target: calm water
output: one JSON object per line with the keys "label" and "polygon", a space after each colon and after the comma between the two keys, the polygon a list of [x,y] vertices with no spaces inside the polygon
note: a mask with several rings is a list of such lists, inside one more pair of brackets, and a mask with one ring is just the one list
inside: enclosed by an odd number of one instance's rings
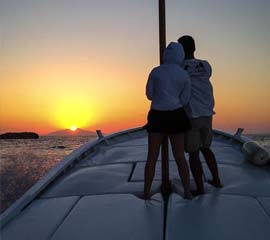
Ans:
{"label": "calm water", "polygon": [[[92,137],[80,137],[72,136],[70,137],[40,137],[40,139],[26,140],[0,140],[0,211],[1,213],[42,177],[53,167],[61,161],[66,155],[86,142],[96,139]],[[265,135],[247,135],[251,138],[270,151],[270,134]]]}

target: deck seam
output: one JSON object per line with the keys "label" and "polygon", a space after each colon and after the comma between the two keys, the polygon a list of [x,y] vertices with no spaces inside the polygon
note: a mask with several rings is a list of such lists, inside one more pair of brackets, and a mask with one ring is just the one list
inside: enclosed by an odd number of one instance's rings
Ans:
{"label": "deck seam", "polygon": [[128,182],[131,182],[132,181],[132,177],[136,167],[137,163],[135,161],[132,165],[132,167],[128,180]]}
{"label": "deck seam", "polygon": [[[115,192],[99,193],[93,194],[77,195],[68,195],[47,197],[39,198],[40,199],[53,199],[57,198],[72,197],[79,197],[81,198],[90,196],[94,196],[111,195],[119,195],[124,194],[138,196],[136,195],[142,192],[142,190],[139,191],[129,192]],[[152,193],[154,194],[158,193],[162,193],[160,192],[153,191]]]}
{"label": "deck seam", "polygon": [[164,196],[163,200],[164,204],[163,206],[164,208],[163,225],[163,240],[166,240],[167,227],[167,223],[168,207],[169,199],[170,195],[168,196]]}
{"label": "deck seam", "polygon": [[256,199],[258,203],[266,214],[268,217],[270,221],[270,213],[268,211],[257,197],[254,198]]}
{"label": "deck seam", "polygon": [[52,232],[49,236],[48,238],[51,239],[60,227],[71,212],[80,200],[82,197],[83,196],[77,196],[79,197],[74,203],[71,208],[70,208],[66,214],[60,222],[56,227],[54,231],[52,231]]}
{"label": "deck seam", "polygon": [[258,199],[256,198],[261,197],[270,197],[270,196],[263,196],[259,195],[261,196],[255,195],[241,194],[239,194],[235,193],[237,194],[233,193],[235,194],[229,193],[220,193],[217,195],[228,195],[235,196],[246,197]]}
{"label": "deck seam", "polygon": [[[148,160],[136,160],[138,161],[122,162],[122,161],[120,162],[104,163],[89,165],[75,166],[74,169],[75,170],[83,168],[96,167],[101,166],[123,164],[144,163]],[[244,168],[249,168],[249,165],[243,165],[247,162],[239,163],[240,164],[225,162],[218,162],[217,161],[218,165],[235,166],[233,167]],[[175,162],[175,160],[173,159],[169,159],[169,162]],[[202,160],[202,164],[206,164],[206,162]],[[161,162],[161,159],[158,159],[157,162]],[[252,164],[251,166],[253,166]]]}
{"label": "deck seam", "polygon": [[[269,194],[268,196],[263,195],[265,196],[262,196],[249,195],[239,194],[225,193],[221,193],[212,192],[208,193],[205,193],[205,194],[200,197],[202,197],[206,195],[210,195],[221,196],[223,195],[228,196],[234,196],[243,197],[255,199],[260,198],[270,198]],[[177,192],[173,192],[173,193],[182,197],[182,195]]]}
{"label": "deck seam", "polygon": [[[129,194],[136,195],[136,193],[130,192],[108,192],[106,193],[99,193],[80,195],[66,195],[56,196],[40,197],[37,199],[48,199],[66,197],[82,197],[87,196],[104,195],[121,194]],[[270,196],[270,195],[252,195],[246,194],[228,193],[223,193],[211,192],[207,192],[209,193],[205,193],[205,195],[219,195],[217,196],[224,195],[234,196],[247,197],[252,198],[265,197],[269,198]],[[135,180],[129,182],[132,183],[141,183],[145,182],[143,180],[139,181],[133,181]],[[161,180],[153,180],[153,182],[161,182]],[[180,195],[182,195],[177,192],[174,192],[175,194]]]}

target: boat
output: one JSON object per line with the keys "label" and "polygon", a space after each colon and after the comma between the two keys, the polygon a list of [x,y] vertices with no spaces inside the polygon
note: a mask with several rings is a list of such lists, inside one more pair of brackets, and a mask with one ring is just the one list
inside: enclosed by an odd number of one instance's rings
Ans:
{"label": "boat", "polygon": [[[254,142],[238,133],[233,135],[215,129],[212,148],[217,158],[219,170],[224,187],[218,190],[205,182],[206,194],[202,196],[197,196],[191,201],[183,198],[183,189],[178,174],[176,165],[169,147],[169,166],[173,192],[168,198],[163,198],[160,191],[161,179],[161,157],[157,162],[155,178],[152,187],[152,198],[148,202],[137,197],[143,191],[144,173],[144,167],[147,155],[147,132],[141,127],[104,136],[98,131],[99,138],[92,142],[87,143],[64,158],[62,162],[53,169],[30,189],[14,204],[1,215],[1,239],[18,239],[22,240],[41,239],[142,239],[152,240],[165,239],[251,239],[263,240],[269,239],[270,233],[270,166],[264,161],[269,159],[258,145],[256,151],[264,165],[257,166],[247,158],[248,151],[243,148]],[[203,160],[205,179],[210,178],[210,174]],[[258,162],[258,157],[253,151],[252,155]],[[194,187],[193,179],[190,184]]]}
{"label": "boat", "polygon": [[[206,180],[210,178],[210,173],[202,157],[206,193],[191,200],[184,199],[182,186],[170,146],[168,150],[168,156],[164,143],[162,153],[157,162],[156,172],[151,191],[152,196],[150,200],[145,201],[139,197],[143,191],[144,177],[144,168],[147,156],[147,132],[142,126],[104,136],[101,131],[97,131],[98,138],[80,147],[67,156],[12,205],[0,216],[1,230],[1,240],[41,240],[45,239],[60,240],[78,239],[107,240],[177,240],[181,239],[192,240],[201,239],[218,240],[268,240],[270,235],[270,169],[268,153],[258,145],[242,135],[243,129],[239,129],[235,134],[214,130],[212,149],[216,156],[220,174],[224,188],[217,189],[208,184]],[[162,165],[168,159],[172,193],[164,196],[161,186],[163,176]],[[160,49],[161,53],[165,42],[164,1],[160,0]],[[191,176],[191,187],[195,188],[194,182]]]}

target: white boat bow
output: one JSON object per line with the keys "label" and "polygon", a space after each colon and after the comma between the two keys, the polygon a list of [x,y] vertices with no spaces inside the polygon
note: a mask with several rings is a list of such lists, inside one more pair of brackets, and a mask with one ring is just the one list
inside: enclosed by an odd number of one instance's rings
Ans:
{"label": "white boat bow", "polygon": [[[157,162],[155,178],[152,187],[153,198],[149,201],[145,201],[135,196],[143,191],[144,167],[147,155],[147,133],[142,127],[104,136],[99,132],[99,138],[92,142],[87,143],[69,155],[28,191],[15,203],[1,215],[1,239],[99,239],[154,239],[200,239],[257,239],[261,240],[269,239],[270,233],[270,165],[258,167],[248,161],[243,146],[251,140],[243,137],[239,134],[233,135],[215,130],[212,149],[216,155],[221,178],[224,185],[223,189],[216,189],[205,183],[206,194],[189,201],[183,198],[183,191],[171,150],[169,152],[170,175],[172,180],[173,192],[165,202],[160,193],[161,175],[161,160]],[[210,174],[202,158],[204,171],[206,178],[210,178]],[[194,186],[193,178],[190,183]]]}

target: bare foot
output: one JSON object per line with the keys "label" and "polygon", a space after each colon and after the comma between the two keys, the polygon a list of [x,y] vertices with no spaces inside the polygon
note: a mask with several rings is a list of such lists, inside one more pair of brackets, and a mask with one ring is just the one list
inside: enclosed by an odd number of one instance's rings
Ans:
{"label": "bare foot", "polygon": [[191,192],[189,191],[190,192],[185,192],[184,194],[184,198],[188,200],[192,200],[193,198],[193,196]]}
{"label": "bare foot", "polygon": [[143,200],[150,200],[151,199],[151,195],[149,194],[150,195],[146,195],[143,193],[138,193],[140,194],[135,194],[137,197]]}
{"label": "bare foot", "polygon": [[205,192],[204,191],[194,190],[190,192],[193,194],[191,195],[196,196],[203,195]]}
{"label": "bare foot", "polygon": [[211,180],[207,180],[207,184],[208,183],[213,186],[217,188],[222,188],[223,186],[219,180],[217,181]]}

